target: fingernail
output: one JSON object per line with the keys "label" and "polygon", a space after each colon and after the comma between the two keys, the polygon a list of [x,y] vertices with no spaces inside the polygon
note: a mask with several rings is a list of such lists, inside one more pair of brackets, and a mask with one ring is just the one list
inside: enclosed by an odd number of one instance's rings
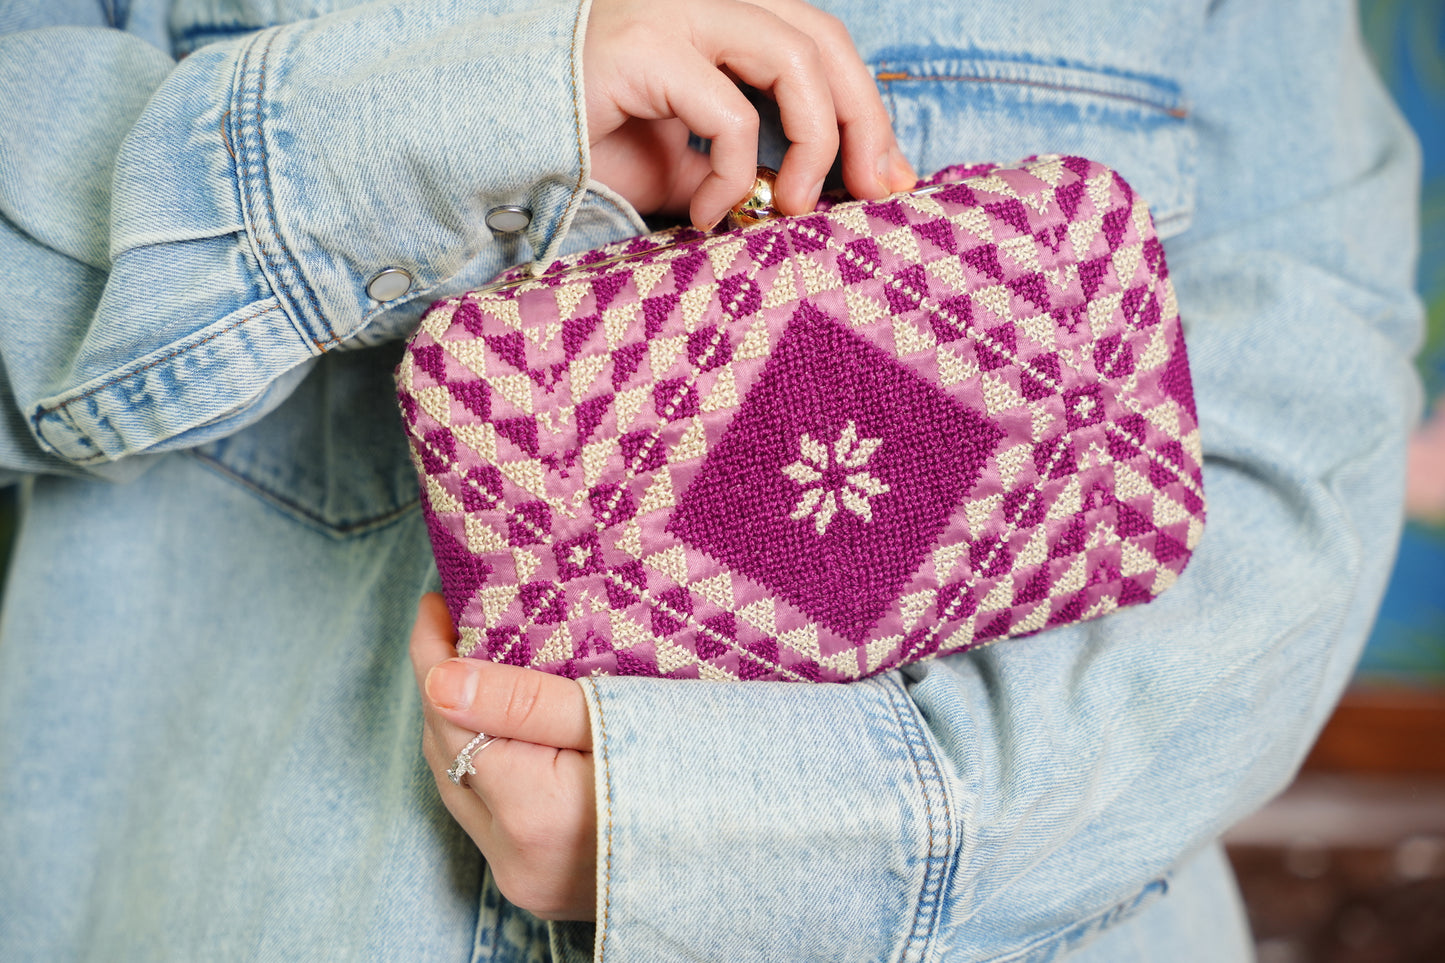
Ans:
{"label": "fingernail", "polygon": [[890,182],[892,178],[893,160],[894,151],[891,149],[879,157],[876,170],[879,187],[883,193],[890,193]]}
{"label": "fingernail", "polygon": [[808,198],[807,211],[815,210],[824,185],[824,179],[819,179],[815,185],[811,188]]}
{"label": "fingernail", "polygon": [[919,179],[915,170],[896,145],[892,151],[892,166],[893,190],[908,190],[915,186]]}
{"label": "fingernail", "polygon": [[442,662],[432,668],[427,675],[425,686],[427,696],[438,707],[452,709],[470,708],[475,698],[477,683],[476,674],[465,659],[455,659]]}

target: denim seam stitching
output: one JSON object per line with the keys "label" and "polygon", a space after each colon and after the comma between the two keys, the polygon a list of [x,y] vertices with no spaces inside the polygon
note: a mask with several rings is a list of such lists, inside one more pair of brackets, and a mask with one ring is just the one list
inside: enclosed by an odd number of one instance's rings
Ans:
{"label": "denim seam stitching", "polygon": [[218,129],[223,145],[239,173],[238,158],[233,146],[228,127],[231,121],[232,111],[228,108],[221,116],[218,123]]}
{"label": "denim seam stitching", "polygon": [[334,345],[340,341],[324,312],[295,255],[287,249],[284,238],[279,229],[279,219],[276,214],[266,135],[263,130],[262,112],[265,95],[271,49],[280,32],[276,31],[268,40],[262,55],[256,95],[255,131],[256,141],[261,153],[261,178],[269,221],[267,228],[277,248],[291,263],[297,278],[296,284],[301,288],[328,336],[325,342],[313,339],[313,343],[324,350],[323,345]]}
{"label": "denim seam stitching", "polygon": [[[908,701],[906,695],[899,691],[899,683],[891,683],[880,680],[880,685],[896,718],[922,791],[929,834],[928,856],[925,862],[925,872],[912,925],[903,947],[903,959],[924,959],[941,907],[941,891],[953,850],[952,837],[953,818],[936,760],[927,744],[926,736],[911,711],[899,703]],[[939,846],[939,822],[943,823],[943,846]],[[920,924],[927,926],[927,931],[920,936]],[[916,957],[911,953],[916,944],[918,948]],[[936,804],[933,797],[936,792],[940,797]],[[942,810],[935,816],[935,804]]]}
{"label": "denim seam stitching", "polygon": [[178,348],[130,372],[117,375],[103,383],[51,406],[38,409],[36,415],[37,420],[50,414],[64,410],[74,403],[115,387],[137,376],[231,332],[252,320],[269,313],[273,308],[268,307],[258,311],[196,341]]}
{"label": "denim seam stitching", "polygon": [[578,105],[582,93],[579,73],[578,36],[584,25],[586,18],[586,13],[590,6],[590,0],[580,0],[573,27],[570,53],[571,57],[572,100],[579,169],[577,181],[573,189],[574,201],[583,193],[589,175],[586,148],[583,139],[583,122]]}
{"label": "denim seam stitching", "polygon": [[[102,392],[113,390],[149,370],[172,361],[209,342],[233,331],[252,320],[278,310],[280,306],[260,310],[196,341],[178,348],[132,371],[117,375],[102,383],[48,407],[39,407],[29,416],[36,438],[59,455],[61,446],[46,437],[44,419],[51,417],[59,417],[69,431],[99,449],[90,432],[82,428],[68,408],[72,405]],[[111,460],[102,448],[96,454],[78,457],[62,456],[75,465],[90,465]],[[153,440],[152,445],[164,441],[173,435]]]}
{"label": "denim seam stitching", "polygon": [[989,957],[987,963],[1026,963],[1056,958],[1058,954],[1053,950],[1073,936],[1096,930],[1101,934],[1115,924],[1134,917],[1141,910],[1160,896],[1167,895],[1169,884],[1167,878],[1156,878],[1143,885],[1128,898],[1100,910],[1077,922],[1060,927],[1032,941],[1001,956]]}
{"label": "denim seam stitching", "polygon": [[252,479],[210,455],[192,449],[187,452],[205,467],[245,488],[263,500],[284,511],[305,520],[328,535],[350,536],[367,533],[389,524],[416,508],[420,501],[420,497],[410,499],[395,507],[375,516],[341,524],[330,522],[311,510]]}
{"label": "denim seam stitching", "polygon": [[585,31],[591,0],[580,0],[574,20],[570,45],[571,94],[579,171],[570,198],[540,248],[534,246],[533,257],[529,270],[534,276],[540,273],[549,259],[555,259],[554,250],[566,234],[577,211],[582,205],[587,183],[590,178],[590,166],[588,162],[588,146],[584,138],[585,123],[579,103],[583,95],[583,77],[580,41]]}
{"label": "denim seam stitching", "polygon": [[934,82],[941,81],[1007,84],[1045,89],[1063,92],[1084,94],[1130,102],[1156,110],[1178,119],[1187,119],[1190,115],[1187,108],[1173,107],[1141,97],[1120,92],[1110,91],[1078,85],[1072,85],[1020,78],[1008,78],[968,75],[913,74],[907,71],[885,71],[886,63],[879,65],[880,69],[876,75],[877,82],[886,86],[898,82]]}
{"label": "denim seam stitching", "polygon": [[596,963],[603,963],[606,951],[606,943],[609,933],[613,836],[612,775],[610,768],[607,731],[601,697],[594,679],[588,678],[587,683],[591,688],[598,719],[598,725],[602,738],[601,751],[605,790],[606,824],[606,843],[603,875],[604,891],[600,917],[597,921],[597,932],[595,952]]}
{"label": "denim seam stitching", "polygon": [[[247,48],[239,74],[237,97],[241,100],[231,118],[234,123],[240,117],[239,137],[234,145],[243,156],[253,151],[259,156],[255,175],[249,173],[250,163],[237,163],[238,178],[246,183],[242,193],[252,201],[242,206],[248,228],[260,258],[269,268],[268,278],[280,299],[291,304],[300,317],[301,335],[320,353],[342,341],[326,318],[293,253],[288,250],[280,234],[271,182],[269,152],[263,129],[263,110],[270,52],[281,31],[277,29],[260,34]],[[311,319],[302,308],[303,300],[298,296],[297,287],[329,337],[323,340],[315,336]],[[251,125],[245,123],[247,100],[254,100]],[[258,66],[254,66],[256,45],[262,45]],[[246,76],[254,72],[256,79],[253,89]],[[296,281],[287,277],[294,273]],[[267,223],[261,224],[264,215]]]}

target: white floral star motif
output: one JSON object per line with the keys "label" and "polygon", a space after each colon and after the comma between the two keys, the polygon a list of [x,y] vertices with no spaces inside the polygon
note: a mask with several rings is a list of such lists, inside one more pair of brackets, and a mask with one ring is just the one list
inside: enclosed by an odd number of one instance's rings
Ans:
{"label": "white floral star motif", "polygon": [[839,503],[865,522],[874,520],[870,498],[889,491],[890,487],[864,469],[882,442],[882,438],[859,438],[855,422],[849,420],[830,450],[824,443],[813,440],[806,432],[800,438],[800,459],[783,467],[782,473],[805,489],[789,518],[800,522],[812,516],[817,534],[824,534],[837,512]]}

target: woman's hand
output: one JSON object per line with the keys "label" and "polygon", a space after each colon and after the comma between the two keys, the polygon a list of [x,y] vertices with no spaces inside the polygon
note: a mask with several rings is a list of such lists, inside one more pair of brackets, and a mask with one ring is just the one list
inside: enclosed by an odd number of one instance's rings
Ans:
{"label": "woman's hand", "polygon": [[[422,599],[411,639],[411,655],[424,705],[423,749],[447,809],[480,848],[504,897],[543,919],[593,920],[595,912],[596,813],[590,728],[582,691],[577,682],[531,670],[456,657],[455,634],[442,596],[431,593]],[[474,756],[476,772],[456,787],[445,773],[458,754],[478,731],[496,735],[499,740]]]}
{"label": "woman's hand", "polygon": [[[791,215],[812,210],[841,143],[844,184],[856,198],[875,198],[912,187],[917,178],[896,143],[877,88],[839,20],[799,0],[593,0],[583,55],[593,178],[619,192],[642,213],[690,211],[693,224],[708,229],[751,189],[757,162],[759,115],[736,85],[738,80],[771,94],[779,106],[783,129],[790,142],[774,191],[780,210]],[[687,148],[689,131],[712,141],[708,157]]]}

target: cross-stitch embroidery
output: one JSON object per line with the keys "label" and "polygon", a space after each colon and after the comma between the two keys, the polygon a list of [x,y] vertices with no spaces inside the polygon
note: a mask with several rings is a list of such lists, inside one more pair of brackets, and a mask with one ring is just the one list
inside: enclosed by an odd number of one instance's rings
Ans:
{"label": "cross-stitch embroidery", "polygon": [[912,660],[1099,615],[1148,600],[1175,581],[1201,535],[1204,510],[1196,418],[1177,306],[1146,206],[1113,171],[1078,157],[1039,157],[1012,169],[987,165],[941,172],[924,189],[869,204],[825,199],[816,213],[712,237],[687,229],[634,239],[553,265],[538,278],[516,270],[493,288],[433,305],[398,371],[398,387],[448,604],[460,627],[462,652],[574,676],[595,671],[725,679],[851,680]]}

